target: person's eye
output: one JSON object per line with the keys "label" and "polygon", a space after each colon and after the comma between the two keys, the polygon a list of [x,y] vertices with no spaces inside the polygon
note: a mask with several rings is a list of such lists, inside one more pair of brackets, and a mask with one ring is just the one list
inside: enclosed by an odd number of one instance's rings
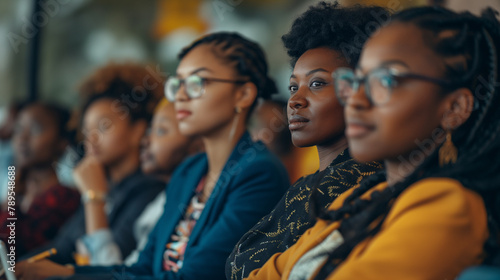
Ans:
{"label": "person's eye", "polygon": [[327,83],[323,81],[319,81],[315,80],[317,81],[312,81],[310,85],[310,88],[315,89],[317,89],[321,88],[327,84]]}
{"label": "person's eye", "polygon": [[104,132],[108,131],[111,127],[111,123],[106,121],[104,121],[99,124],[99,130],[100,132]]}
{"label": "person's eye", "polygon": [[397,86],[397,81],[395,77],[391,75],[383,75],[379,77],[380,84],[384,87],[387,88],[393,88]]}
{"label": "person's eye", "polygon": [[290,94],[294,94],[296,91],[297,93],[298,87],[299,86],[292,84],[288,86],[288,91],[289,89]]}

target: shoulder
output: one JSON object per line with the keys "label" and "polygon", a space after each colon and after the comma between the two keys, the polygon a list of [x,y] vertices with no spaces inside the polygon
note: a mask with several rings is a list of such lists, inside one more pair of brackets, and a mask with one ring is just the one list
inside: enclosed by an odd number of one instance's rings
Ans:
{"label": "shoulder", "polygon": [[396,218],[398,214],[418,209],[422,216],[428,219],[439,219],[446,218],[447,220],[454,219],[482,220],[486,218],[486,209],[482,197],[474,191],[464,187],[459,181],[448,178],[427,178],[419,181],[410,186],[399,196],[395,202],[389,218]]}
{"label": "shoulder", "polygon": [[133,200],[131,201],[148,199],[153,196],[165,189],[166,184],[160,180],[153,176],[147,175],[140,172],[136,172],[135,174],[129,177],[120,183],[119,187],[113,188],[108,195],[116,199],[120,199],[120,197],[124,197],[127,200]]}
{"label": "shoulder", "polygon": [[465,204],[473,203],[474,204],[483,204],[483,201],[480,195],[474,191],[464,187],[459,181],[449,178],[427,178],[416,182],[409,187],[402,193],[398,199],[399,203],[403,204],[415,202],[420,202],[424,201],[430,203],[437,201],[446,201],[448,207],[461,207]]}
{"label": "shoulder", "polygon": [[238,164],[241,168],[264,169],[270,168],[273,169],[280,169],[285,170],[280,160],[268,150],[264,143],[259,141],[255,142],[244,142],[237,146],[233,152],[234,153],[238,153],[239,157],[237,159],[233,159],[233,164]]}
{"label": "shoulder", "polygon": [[176,177],[181,176],[192,174],[193,171],[205,168],[208,166],[207,156],[206,153],[200,153],[190,156],[180,163],[176,168],[172,176],[172,179]]}

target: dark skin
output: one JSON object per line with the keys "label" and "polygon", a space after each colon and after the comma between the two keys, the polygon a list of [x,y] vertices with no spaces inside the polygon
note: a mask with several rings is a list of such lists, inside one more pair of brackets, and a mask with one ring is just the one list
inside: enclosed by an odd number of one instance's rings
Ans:
{"label": "dark skin", "polygon": [[345,126],[344,121],[343,108],[336,98],[331,73],[340,67],[350,67],[340,52],[323,47],[308,50],[296,61],[290,80],[290,90],[291,96],[288,101],[287,113],[293,144],[298,147],[307,147],[316,145],[320,161],[320,170],[324,170],[341,152],[347,148],[347,143],[344,133]]}
{"label": "dark skin", "polygon": [[[139,157],[140,141],[146,129],[146,124],[143,120],[132,122],[128,117],[122,118],[119,113],[111,111],[113,101],[109,99],[104,99],[94,102],[86,111],[83,118],[83,129],[87,137],[86,142],[87,154],[73,171],[75,182],[81,194],[91,190],[104,195],[108,193],[109,189],[108,182],[115,183],[119,182],[129,174],[135,171],[139,166]],[[108,228],[107,216],[104,207],[106,202],[102,201],[88,201],[85,205],[86,229],[86,234],[91,234],[100,229]]]}
{"label": "dark skin", "polygon": [[[448,128],[453,129],[461,125],[470,115],[473,106],[473,96],[469,89],[459,89],[445,95],[441,87],[429,82],[413,79],[406,79],[399,82],[397,86],[392,90],[392,95],[389,101],[383,105],[375,106],[367,99],[364,86],[348,99],[345,112],[347,126],[346,130],[351,154],[355,159],[363,162],[380,160],[384,160],[387,173],[387,181],[391,185],[401,180],[416,168],[420,162],[415,159],[415,155],[418,151],[423,154],[417,143],[425,140],[429,140],[435,143],[434,148],[443,140],[444,133],[437,137],[433,130],[441,128]],[[383,66],[396,69],[402,72],[409,72],[443,79],[445,71],[445,61],[424,42],[424,32],[413,24],[393,23],[383,28],[367,42],[362,54],[358,71],[364,74],[373,69]]]}
{"label": "dark skin", "polygon": [[52,165],[62,154],[68,142],[60,137],[56,118],[42,105],[36,103],[25,108],[20,113],[14,129],[13,138],[14,155],[16,166],[22,173],[22,180],[19,182],[24,190],[24,195],[20,205],[21,211],[26,212],[28,211],[34,198],[41,193],[45,192],[51,187],[59,183],[58,179]]}
{"label": "dark skin", "polygon": [[[196,99],[190,99],[184,91],[184,86],[182,86],[176,96],[175,104],[176,114],[179,126],[179,131],[186,136],[193,137],[197,136],[201,137],[205,146],[209,164],[203,195],[204,201],[208,199],[214,187],[223,168],[236,144],[246,130],[246,120],[249,110],[257,95],[256,85],[250,82],[240,86],[224,83],[210,83],[205,86],[205,95]],[[219,49],[210,44],[204,44],[195,48],[182,59],[175,74],[182,79],[190,75],[197,74],[203,77],[213,77],[225,79],[238,79],[235,69],[219,57]],[[60,275],[64,276],[74,274],[74,269],[56,264],[46,260],[33,263],[20,262],[16,268],[16,276],[27,280],[34,279],[43,279],[50,276]],[[96,203],[90,207],[86,207],[86,218],[93,216],[95,221],[91,226],[87,225],[87,231],[102,228],[103,224],[103,205]],[[96,147],[92,155],[108,159],[102,155],[103,150]],[[89,118],[89,124],[99,125],[98,113],[94,118]],[[135,139],[135,135],[132,131],[133,126],[128,128],[128,138]],[[109,104],[107,104],[99,113],[104,114],[109,111]],[[79,179],[94,180],[89,176],[83,176],[83,171]],[[235,107],[241,108],[240,116],[236,117]],[[235,133],[230,138],[232,129]],[[94,178],[97,170],[93,169]],[[117,126],[115,130],[121,128]]]}
{"label": "dark skin", "polygon": [[172,103],[167,103],[158,107],[153,119],[149,133],[143,137],[141,145],[141,168],[144,173],[153,175],[161,179],[166,182],[168,182],[172,173],[177,165],[189,154],[196,152],[202,148],[202,144],[199,139],[185,136],[180,133],[177,123],[175,109]]}
{"label": "dark skin", "polygon": [[[141,140],[146,130],[146,123],[143,119],[132,123],[128,116],[123,118],[121,114],[112,110],[113,99],[101,99],[94,102],[85,112],[83,118],[83,133],[86,137],[86,155],[73,171],[76,184],[81,194],[91,190],[105,195],[109,190],[108,183],[118,182],[139,168],[139,153]],[[74,268],[60,265],[48,260],[43,260],[32,263],[20,262],[16,267],[16,277],[24,279],[44,279],[51,276],[68,276],[74,274]],[[108,221],[105,209],[105,201],[89,201],[84,204],[86,233],[91,234],[99,230],[109,228]]]}
{"label": "dark skin", "polygon": [[[251,82],[240,85],[226,83],[208,82],[205,87],[205,94],[195,99],[190,99],[185,92],[185,87],[181,86],[175,100],[175,106],[180,132],[187,136],[199,136],[203,141],[208,158],[209,166],[204,189],[204,198],[208,199],[215,185],[224,166],[236,144],[246,130],[246,120],[249,110],[257,95],[257,87]],[[239,77],[237,72],[232,65],[220,58],[224,51],[212,44],[202,44],[189,52],[181,61],[175,74],[182,79],[194,74],[207,78],[215,78],[233,80],[239,80],[246,77]],[[240,109],[241,113],[236,113],[236,108]]]}

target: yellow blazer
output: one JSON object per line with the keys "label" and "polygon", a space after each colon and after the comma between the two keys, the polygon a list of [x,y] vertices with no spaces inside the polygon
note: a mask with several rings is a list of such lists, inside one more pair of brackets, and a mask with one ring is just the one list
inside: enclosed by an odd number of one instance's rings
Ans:
{"label": "yellow blazer", "polygon": [[[483,258],[483,245],[488,237],[487,216],[483,200],[478,194],[462,186],[460,182],[447,178],[429,178],[417,182],[404,191],[395,201],[379,232],[373,237],[366,239],[357,245],[346,259],[327,279],[349,279],[420,280],[424,279],[435,280],[452,280],[466,267],[480,263]],[[324,220],[318,220],[314,227],[305,232],[295,245],[284,252],[273,255],[262,268],[252,271],[247,279],[288,279],[290,272],[297,261],[307,252],[323,241],[331,233],[339,227],[339,222],[332,223]],[[329,209],[340,209],[345,198],[353,192],[352,188],[337,198]],[[367,199],[373,190],[381,190],[387,187],[387,183],[381,183],[361,196]]]}

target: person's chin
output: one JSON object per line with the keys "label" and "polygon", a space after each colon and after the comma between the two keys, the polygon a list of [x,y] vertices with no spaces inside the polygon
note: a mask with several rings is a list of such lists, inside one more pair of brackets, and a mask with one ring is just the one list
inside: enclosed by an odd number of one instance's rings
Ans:
{"label": "person's chin", "polygon": [[378,160],[377,159],[373,153],[373,149],[362,147],[357,146],[350,143],[349,146],[349,153],[354,160],[358,162],[363,163],[374,161]]}
{"label": "person's chin", "polygon": [[292,141],[293,145],[299,148],[303,148],[310,147],[315,145],[312,140],[307,137],[305,133],[292,133]]}
{"label": "person's chin", "polygon": [[141,169],[142,173],[147,175],[151,174],[155,171],[153,167],[150,163],[141,163]]}

